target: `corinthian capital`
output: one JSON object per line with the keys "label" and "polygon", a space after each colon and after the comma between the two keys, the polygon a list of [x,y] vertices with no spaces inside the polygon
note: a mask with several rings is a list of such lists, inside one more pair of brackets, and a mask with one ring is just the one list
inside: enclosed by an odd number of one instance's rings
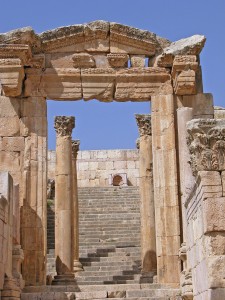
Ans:
{"label": "corinthian capital", "polygon": [[187,127],[188,136],[187,139],[187,143],[189,147],[190,155],[190,161],[192,170],[194,175],[196,175],[198,171],[208,170],[211,171],[220,171],[225,170],[225,120],[207,119],[199,119],[188,122]]}
{"label": "corinthian capital", "polygon": [[73,128],[75,127],[75,117],[71,116],[56,116],[54,122],[55,120],[55,124],[54,127],[58,136],[71,136]]}
{"label": "corinthian capital", "polygon": [[77,158],[78,150],[79,152],[80,141],[78,140],[72,140],[72,158],[75,159]]}
{"label": "corinthian capital", "polygon": [[135,116],[139,131],[140,136],[149,135],[151,135],[151,115],[149,114],[136,114]]}

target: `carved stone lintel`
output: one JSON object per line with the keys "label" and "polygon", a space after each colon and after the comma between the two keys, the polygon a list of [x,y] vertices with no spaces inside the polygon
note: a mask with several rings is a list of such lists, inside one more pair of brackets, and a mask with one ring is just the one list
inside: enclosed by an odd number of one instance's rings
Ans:
{"label": "carved stone lintel", "polygon": [[149,135],[151,135],[151,115],[149,114],[136,114],[135,117],[136,117],[136,121],[138,126],[140,136]]}
{"label": "carved stone lintel", "polygon": [[32,55],[31,49],[29,45],[15,44],[0,44],[0,58],[19,58],[21,61],[23,65],[25,65],[29,66],[31,61]]}
{"label": "carved stone lintel", "polygon": [[55,119],[55,123],[54,127],[58,136],[71,136],[73,128],[75,127],[75,117],[71,116],[56,116]]}
{"label": "carved stone lintel", "polygon": [[77,158],[78,150],[79,152],[80,141],[78,140],[72,140],[72,158],[75,159]]}
{"label": "carved stone lintel", "polygon": [[127,54],[119,53],[109,53],[111,54],[107,54],[107,56],[109,63],[111,66],[116,68],[123,67],[127,67],[127,64],[129,57]]}
{"label": "carved stone lintel", "polygon": [[196,176],[199,171],[221,171],[225,170],[225,120],[207,119],[196,119],[188,122],[187,127],[188,134],[187,141],[188,147],[189,145],[191,167],[194,175]]}

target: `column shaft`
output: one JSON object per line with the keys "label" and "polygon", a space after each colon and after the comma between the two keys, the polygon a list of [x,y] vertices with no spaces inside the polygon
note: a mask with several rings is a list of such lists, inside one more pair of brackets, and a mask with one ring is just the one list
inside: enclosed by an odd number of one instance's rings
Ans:
{"label": "column shaft", "polygon": [[[73,227],[73,214],[74,210],[73,207],[72,184],[72,155],[71,134],[74,127],[74,117],[62,117],[55,117],[55,126],[57,134],[56,149],[55,196],[55,213],[56,217],[55,224],[55,245],[56,267],[57,275],[61,275],[62,280],[67,275],[72,275],[73,271],[73,255],[74,251],[73,246],[73,240],[74,236]],[[60,278],[56,276],[56,280]]]}

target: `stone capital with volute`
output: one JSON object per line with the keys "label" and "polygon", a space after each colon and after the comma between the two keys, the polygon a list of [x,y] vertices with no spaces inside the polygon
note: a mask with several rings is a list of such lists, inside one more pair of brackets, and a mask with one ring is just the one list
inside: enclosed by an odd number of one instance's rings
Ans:
{"label": "stone capital with volute", "polygon": [[77,157],[78,152],[79,150],[80,144],[80,140],[72,140],[72,159],[76,159]]}
{"label": "stone capital with volute", "polygon": [[59,136],[71,136],[73,128],[75,127],[75,117],[71,116],[56,116],[54,121],[54,127],[56,131],[58,137]]}
{"label": "stone capital with volute", "polygon": [[139,132],[140,136],[141,137],[145,135],[151,135],[152,130],[151,129],[151,115],[149,114],[136,114],[135,116],[138,127]]}

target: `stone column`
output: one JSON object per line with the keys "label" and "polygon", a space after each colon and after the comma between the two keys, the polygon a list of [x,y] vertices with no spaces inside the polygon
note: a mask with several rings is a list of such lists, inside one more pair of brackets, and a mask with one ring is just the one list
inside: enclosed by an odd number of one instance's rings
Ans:
{"label": "stone column", "polygon": [[56,218],[55,223],[55,245],[56,267],[57,277],[56,275],[53,284],[64,284],[74,282],[73,265],[74,250],[73,247],[74,232],[73,227],[73,206],[72,183],[72,151],[71,138],[72,130],[75,125],[75,117],[57,116],[55,119],[55,127],[57,135],[56,142],[56,161],[55,184],[55,214]]}
{"label": "stone column", "polygon": [[155,204],[156,234],[157,256],[157,278],[159,283],[166,284],[176,287],[179,285],[181,266],[178,254],[180,246],[180,210],[178,194],[177,154],[176,150],[175,127],[175,95],[159,95],[152,97],[152,134],[153,156],[154,197]]}
{"label": "stone column", "polygon": [[140,137],[139,142],[139,156],[140,166],[139,170],[140,176],[140,194],[141,198],[140,201],[141,223],[141,244],[142,272],[153,272],[153,276],[156,272],[157,267],[156,250],[156,244],[155,221],[155,209],[154,204],[153,183],[152,164],[153,166],[152,147],[151,124],[151,115],[136,115],[136,119],[139,130]]}
{"label": "stone column", "polygon": [[79,210],[78,195],[77,176],[77,156],[79,149],[80,141],[78,140],[73,140],[72,143],[72,163],[73,183],[73,193],[74,213],[74,266],[74,272],[76,272],[83,271],[83,267],[79,260]]}

